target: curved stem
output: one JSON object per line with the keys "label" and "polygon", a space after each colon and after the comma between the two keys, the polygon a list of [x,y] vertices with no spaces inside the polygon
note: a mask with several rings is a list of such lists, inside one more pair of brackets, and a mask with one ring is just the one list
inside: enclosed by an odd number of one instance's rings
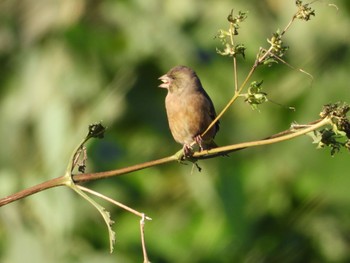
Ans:
{"label": "curved stem", "polygon": [[176,156],[177,155],[173,155],[168,157],[134,165],[127,167],[109,171],[88,174],[88,173],[83,174],[79,174],[73,175],[73,179],[75,183],[84,183],[84,182],[107,178],[126,174],[136,171],[144,169],[150,167],[178,160]]}
{"label": "curved stem", "polygon": [[299,130],[299,131],[287,133],[286,135],[278,136],[277,137],[273,136],[266,139],[261,140],[242,143],[215,148],[208,150],[203,151],[194,153],[193,157],[196,158],[204,156],[210,157],[207,155],[215,154],[216,157],[219,154],[227,153],[241,149],[246,148],[271,144],[283,141],[292,139],[299,136],[306,134],[319,128],[326,125],[331,124],[331,119],[327,117],[311,125],[309,125],[305,128]]}
{"label": "curved stem", "polygon": [[61,176],[47,181],[34,186],[23,190],[14,194],[8,196],[0,199],[0,207],[12,202],[13,202],[26,197],[42,191],[51,188],[59,186],[66,185],[67,179],[65,176]]}
{"label": "curved stem", "polygon": [[[71,177],[66,175],[52,179],[37,185],[0,199],[0,207],[10,203],[47,189],[59,186],[68,185],[68,186],[72,183],[70,177],[75,183],[79,184],[90,181],[128,174],[132,172],[167,163],[175,161],[179,161],[177,152],[174,155],[159,159],[114,170],[95,173],[76,174]],[[246,148],[271,144],[287,140],[289,140],[302,135],[318,129],[323,126],[331,124],[330,116],[326,118],[316,121],[304,126],[300,129],[294,130],[288,130],[265,139],[261,140],[242,143],[225,146],[199,152],[195,152],[189,161],[195,161],[203,159],[213,158],[231,152]]]}

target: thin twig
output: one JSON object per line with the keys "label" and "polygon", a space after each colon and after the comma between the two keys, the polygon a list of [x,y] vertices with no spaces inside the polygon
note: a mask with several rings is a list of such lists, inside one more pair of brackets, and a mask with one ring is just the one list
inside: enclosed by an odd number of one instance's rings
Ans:
{"label": "thin twig", "polygon": [[137,216],[138,216],[144,219],[151,220],[153,219],[149,218],[151,217],[145,216],[145,214],[131,208],[115,200],[104,195],[100,193],[85,187],[80,185],[77,185],[77,187],[84,191],[94,195],[109,202],[130,212]]}
{"label": "thin twig", "polygon": [[143,213],[142,219],[140,221],[140,227],[141,239],[142,249],[143,253],[144,263],[150,263],[149,259],[148,259],[146,247],[145,238],[144,230],[145,224],[145,219],[147,219],[147,218]]}

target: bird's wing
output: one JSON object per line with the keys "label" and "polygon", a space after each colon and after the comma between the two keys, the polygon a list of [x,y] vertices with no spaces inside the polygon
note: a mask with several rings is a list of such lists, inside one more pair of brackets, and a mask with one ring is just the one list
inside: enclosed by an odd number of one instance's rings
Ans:
{"label": "bird's wing", "polygon": [[[208,101],[208,105],[210,105],[208,109],[208,113],[212,120],[214,120],[215,119],[217,115],[215,110],[214,105],[211,99],[204,89],[201,90],[203,91],[202,94],[206,97],[204,98]],[[217,132],[218,132],[220,127],[220,122],[219,120],[215,123],[216,131]]]}

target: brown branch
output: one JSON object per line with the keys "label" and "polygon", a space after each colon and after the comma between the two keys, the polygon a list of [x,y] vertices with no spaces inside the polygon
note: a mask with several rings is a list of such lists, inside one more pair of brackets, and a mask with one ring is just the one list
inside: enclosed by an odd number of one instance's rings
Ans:
{"label": "brown branch", "polygon": [[[195,162],[201,159],[206,159],[224,155],[230,152],[241,150],[246,148],[271,144],[291,139],[313,131],[331,123],[331,119],[328,117],[303,125],[298,128],[292,127],[292,128],[269,137],[262,140],[248,142],[242,143],[219,147],[199,152],[195,152],[191,158],[183,160]],[[74,174],[72,177],[73,181],[78,184],[84,183],[90,181],[102,179],[126,174],[151,167],[175,161],[180,161],[178,158],[178,153],[174,154],[174,155],[159,159],[114,170],[95,173]],[[8,196],[4,198],[0,199],[0,207],[7,204],[44,190],[58,186],[69,185],[70,181],[70,177],[62,176],[61,177],[55,178]]]}
{"label": "brown branch", "polygon": [[[292,128],[269,137],[262,140],[255,141],[236,144],[214,148],[209,150],[205,150],[200,152],[195,152],[189,161],[196,161],[201,159],[205,159],[212,158],[223,155],[227,153],[235,151],[244,149],[249,147],[260,146],[279,142],[292,139],[320,128],[321,127],[330,124],[330,118],[325,118],[317,121],[312,122],[303,126],[303,128],[296,129]],[[128,173],[140,170],[150,167],[174,161],[179,161],[176,153],[174,155],[160,159],[119,169],[104,172],[85,174],[79,174],[73,175],[73,179],[75,183],[80,183],[117,176],[123,175]]]}
{"label": "brown branch", "polygon": [[44,182],[21,191],[8,196],[0,199],[0,207],[12,202],[16,201],[47,189],[55,187],[64,185],[66,184],[66,180],[65,176],[61,176]]}
{"label": "brown branch", "polygon": [[302,128],[297,129],[296,131],[292,128],[274,135],[262,140],[248,142],[231,145],[227,146],[219,147],[194,153],[193,157],[200,159],[200,157],[207,156],[206,158],[210,157],[210,155],[222,155],[231,152],[243,149],[250,147],[260,146],[279,142],[292,139],[301,135],[303,135],[313,131],[331,123],[331,118],[327,117],[318,121],[312,122],[306,125]]}
{"label": "brown branch", "polygon": [[[103,172],[95,173],[91,173],[77,174],[72,176],[75,183],[82,183],[95,180],[121,175],[136,171],[150,167],[166,163],[177,160],[176,154],[168,157],[131,166],[115,170]],[[34,186],[0,199],[0,207],[10,203],[34,194],[50,188],[66,185],[70,183],[66,176],[59,176],[61,177],[54,178]]]}
{"label": "brown branch", "polygon": [[127,167],[109,171],[95,173],[91,173],[79,174],[73,175],[73,179],[75,183],[84,183],[84,182],[107,178],[126,174],[140,170],[145,169],[149,167],[156,166],[162,164],[169,163],[167,162],[177,161],[177,159],[176,155],[175,155],[167,157],[135,165],[134,165]]}

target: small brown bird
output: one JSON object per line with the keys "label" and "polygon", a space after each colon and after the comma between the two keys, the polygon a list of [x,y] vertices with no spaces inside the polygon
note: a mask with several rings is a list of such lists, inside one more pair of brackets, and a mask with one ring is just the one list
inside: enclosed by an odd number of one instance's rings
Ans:
{"label": "small brown bird", "polygon": [[201,135],[208,127],[215,118],[216,114],[213,103],[208,95],[203,88],[197,75],[191,68],[184,66],[176,66],[167,73],[159,78],[163,83],[159,87],[168,89],[168,92],[165,101],[165,105],[170,129],[175,141],[183,145],[183,148],[185,156],[189,156],[192,151],[191,143],[195,141],[199,146],[201,150],[215,148],[217,146],[213,140],[219,129],[219,121],[217,121],[213,127],[202,137]]}

